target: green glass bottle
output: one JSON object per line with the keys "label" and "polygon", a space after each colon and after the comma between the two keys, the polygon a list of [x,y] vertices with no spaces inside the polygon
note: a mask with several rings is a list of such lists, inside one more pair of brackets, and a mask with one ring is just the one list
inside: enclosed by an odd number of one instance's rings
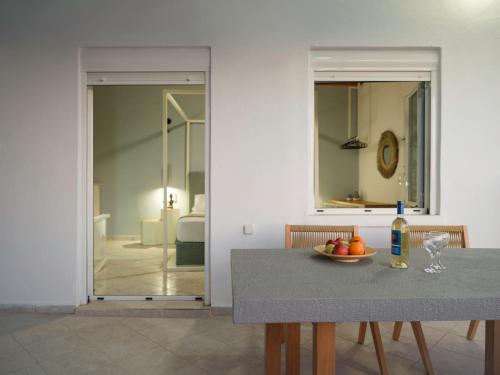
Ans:
{"label": "green glass bottle", "polygon": [[408,236],[409,229],[407,221],[403,218],[404,212],[404,201],[397,201],[397,218],[392,222],[391,241],[391,264],[392,268],[405,269],[409,267],[409,259]]}

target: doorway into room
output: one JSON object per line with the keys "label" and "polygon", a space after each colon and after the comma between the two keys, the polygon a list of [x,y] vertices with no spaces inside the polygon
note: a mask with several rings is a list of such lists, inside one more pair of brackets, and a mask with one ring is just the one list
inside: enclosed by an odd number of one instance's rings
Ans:
{"label": "doorway into room", "polygon": [[196,300],[204,298],[206,282],[206,233],[205,206],[207,154],[206,150],[207,128],[205,121],[208,105],[204,81],[192,81],[188,84],[126,84],[100,79],[97,73],[88,79],[87,94],[87,118],[92,134],[91,162],[93,217],[93,243],[89,260],[90,295],[94,299],[155,299]]}

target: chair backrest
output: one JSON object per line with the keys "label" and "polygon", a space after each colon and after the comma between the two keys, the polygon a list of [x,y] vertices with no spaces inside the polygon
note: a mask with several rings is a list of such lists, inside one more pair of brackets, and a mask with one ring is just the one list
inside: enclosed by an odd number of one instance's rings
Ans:
{"label": "chair backrest", "polygon": [[349,239],[358,235],[358,226],[339,226],[317,225],[289,225],[288,223],[285,227],[285,246],[287,249],[294,248],[308,248],[325,243],[329,239],[334,239],[341,237],[345,239]]}
{"label": "chair backrest", "polygon": [[465,225],[452,225],[446,226],[436,225],[438,226],[430,225],[410,225],[409,227],[410,231],[409,236],[409,244],[410,248],[423,248],[423,238],[425,233],[432,231],[445,232],[449,233],[449,241],[448,248],[470,248],[467,226]]}

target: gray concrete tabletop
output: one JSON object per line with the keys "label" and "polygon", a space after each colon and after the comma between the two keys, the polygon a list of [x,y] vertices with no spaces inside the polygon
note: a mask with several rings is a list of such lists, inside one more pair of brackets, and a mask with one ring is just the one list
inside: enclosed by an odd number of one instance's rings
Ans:
{"label": "gray concrete tabletop", "polygon": [[444,249],[441,260],[447,269],[439,274],[429,274],[422,271],[431,261],[424,249],[410,249],[410,268],[403,270],[390,268],[390,252],[386,249],[377,249],[376,255],[356,263],[337,263],[309,249],[278,249],[240,250],[231,251],[232,288],[233,292],[233,318],[235,323],[310,322],[330,322],[440,320],[500,320],[500,249]]}

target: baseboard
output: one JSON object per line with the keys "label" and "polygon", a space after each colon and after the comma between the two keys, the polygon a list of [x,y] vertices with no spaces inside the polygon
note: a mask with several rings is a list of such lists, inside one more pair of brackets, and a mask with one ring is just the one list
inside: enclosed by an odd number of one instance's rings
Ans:
{"label": "baseboard", "polygon": [[34,313],[43,313],[66,314],[73,314],[75,311],[75,306],[69,305],[48,305],[26,304],[0,304],[0,312],[11,312]]}
{"label": "baseboard", "polygon": [[233,311],[232,307],[211,307],[211,315],[216,316],[227,316],[232,315]]}

